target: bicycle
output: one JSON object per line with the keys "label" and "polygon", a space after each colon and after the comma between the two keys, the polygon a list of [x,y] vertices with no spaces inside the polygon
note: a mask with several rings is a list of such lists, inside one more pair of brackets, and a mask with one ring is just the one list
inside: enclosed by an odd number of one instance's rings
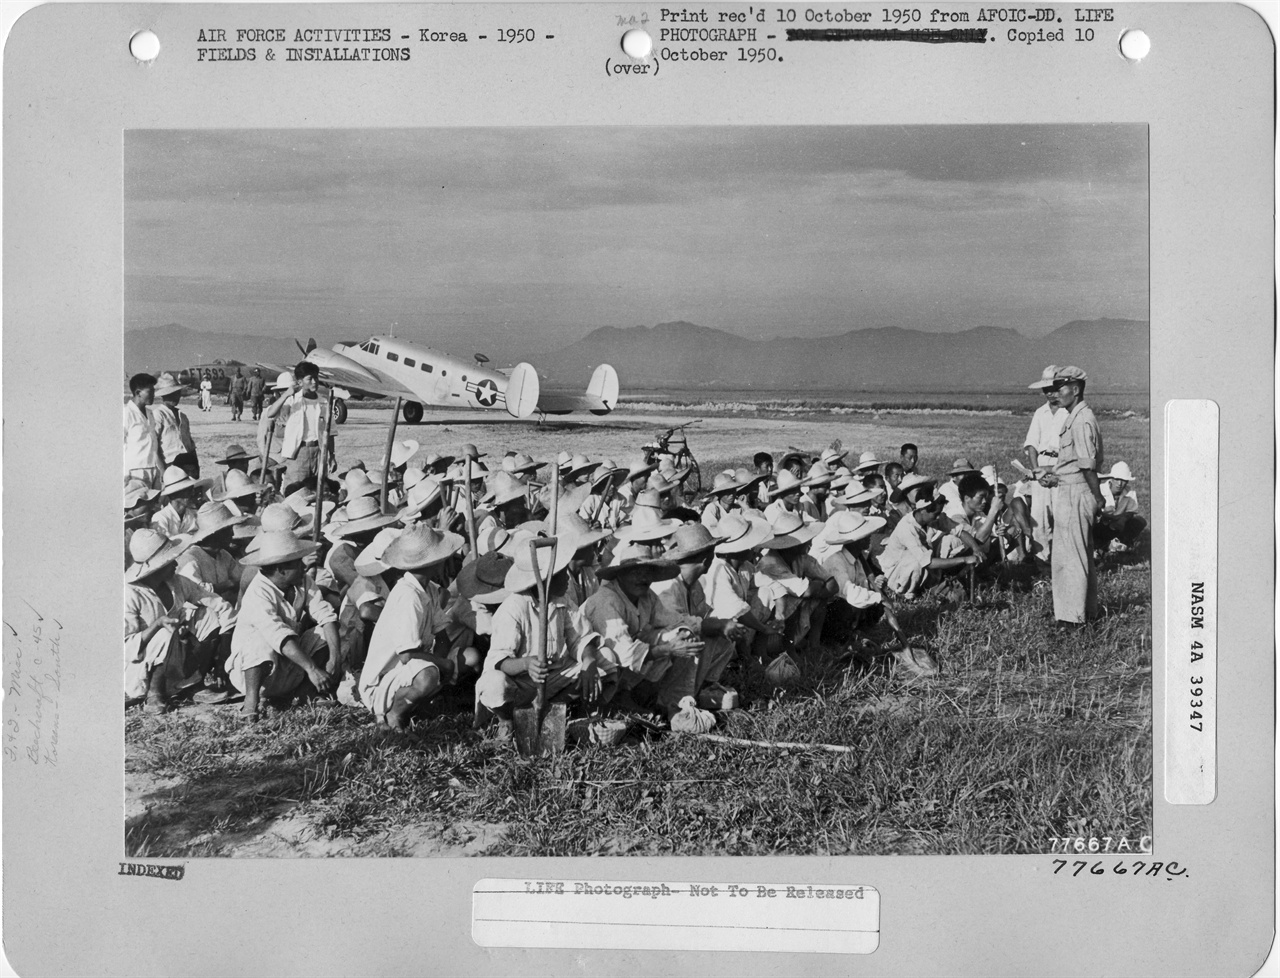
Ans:
{"label": "bicycle", "polygon": [[677,468],[689,467],[689,474],[684,483],[686,488],[688,498],[692,498],[702,491],[702,479],[699,465],[689,447],[685,433],[686,428],[701,423],[701,418],[668,429],[656,437],[655,441],[642,446],[646,464],[655,464],[661,455],[669,456]]}

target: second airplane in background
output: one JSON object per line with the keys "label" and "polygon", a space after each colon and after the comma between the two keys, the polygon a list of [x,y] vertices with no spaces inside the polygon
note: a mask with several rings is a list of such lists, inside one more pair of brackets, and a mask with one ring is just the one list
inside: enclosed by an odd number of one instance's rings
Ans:
{"label": "second airplane in background", "polygon": [[[330,350],[318,348],[312,339],[304,350],[306,359],[320,367],[322,380],[351,390],[355,394],[405,398],[402,408],[404,421],[413,424],[423,419],[424,406],[504,410],[513,418],[584,411],[599,415],[610,413],[618,401],[619,385],[615,369],[607,363],[597,366],[584,393],[542,392],[536,370],[529,363],[520,362],[508,372],[489,369],[480,355],[471,363],[396,338],[376,335],[361,343],[338,343]],[[335,406],[335,422],[345,422],[346,408]]]}

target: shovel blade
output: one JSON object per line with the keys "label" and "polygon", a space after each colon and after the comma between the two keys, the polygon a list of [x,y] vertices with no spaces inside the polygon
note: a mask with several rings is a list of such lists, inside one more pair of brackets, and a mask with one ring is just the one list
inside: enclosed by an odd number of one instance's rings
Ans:
{"label": "shovel blade", "polygon": [[537,707],[532,705],[515,709],[513,713],[513,731],[518,751],[522,756],[529,757],[545,754],[556,755],[564,751],[567,728],[567,706],[563,703],[553,703],[546,706],[540,716]]}

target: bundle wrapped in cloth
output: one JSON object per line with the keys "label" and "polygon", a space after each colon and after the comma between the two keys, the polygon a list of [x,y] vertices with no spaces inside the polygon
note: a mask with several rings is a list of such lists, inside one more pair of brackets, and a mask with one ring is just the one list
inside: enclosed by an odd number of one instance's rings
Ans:
{"label": "bundle wrapped in cloth", "polygon": [[707,733],[716,726],[716,718],[712,712],[698,708],[697,703],[693,696],[686,696],[679,701],[679,711],[672,716],[670,721],[672,732]]}
{"label": "bundle wrapped in cloth", "polygon": [[798,666],[788,653],[784,652],[771,661],[766,668],[766,675],[774,683],[778,685],[788,685],[797,681],[801,678],[801,672]]}

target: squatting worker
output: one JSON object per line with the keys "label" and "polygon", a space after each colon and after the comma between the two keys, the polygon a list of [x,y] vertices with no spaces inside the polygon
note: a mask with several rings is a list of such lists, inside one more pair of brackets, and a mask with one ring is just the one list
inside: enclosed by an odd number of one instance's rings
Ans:
{"label": "squatting worker", "polygon": [[293,388],[285,392],[266,408],[263,416],[268,419],[279,416],[284,409],[288,409],[282,451],[283,457],[288,460],[283,493],[287,495],[300,486],[313,484],[318,470],[320,439],[325,427],[324,422],[325,406],[318,393],[319,368],[313,363],[302,361],[295,367]]}
{"label": "squatting worker", "polygon": [[1078,367],[1066,366],[1055,373],[1060,406],[1065,412],[1059,442],[1057,466],[1040,478],[1041,485],[1058,486],[1053,506],[1054,529],[1051,567],[1055,619],[1061,622],[1081,623],[1097,614],[1097,578],[1093,555],[1093,525],[1105,505],[1097,473],[1103,462],[1103,438],[1095,416],[1084,400],[1086,373]]}
{"label": "squatting worker", "polygon": [[[1033,390],[1038,390],[1044,395],[1044,401],[1033,414],[1024,443],[1023,453],[1028,468],[1051,469],[1058,461],[1059,438],[1065,414],[1059,405],[1056,375],[1059,368],[1051,364],[1044,370],[1041,379],[1027,386]],[[1033,525],[1032,554],[1042,560],[1049,561],[1051,552],[1053,500],[1058,492],[1037,482],[1030,482],[1030,514]]]}

